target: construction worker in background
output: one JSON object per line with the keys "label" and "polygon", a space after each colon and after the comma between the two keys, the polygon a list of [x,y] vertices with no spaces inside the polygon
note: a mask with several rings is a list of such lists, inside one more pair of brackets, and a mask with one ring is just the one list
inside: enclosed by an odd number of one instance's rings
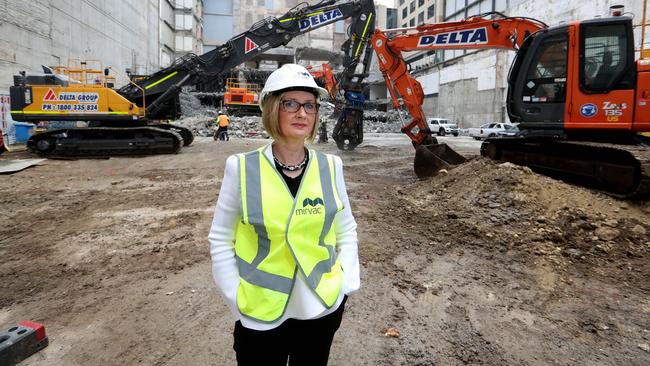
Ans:
{"label": "construction worker in background", "polygon": [[209,237],[213,274],[216,283],[235,317],[234,344],[238,365],[317,365],[327,365],[332,340],[341,323],[347,295],[359,289],[360,283],[356,223],[352,215],[343,177],[342,161],[339,157],[307,149],[304,142],[313,142],[318,128],[319,99],[327,96],[326,90],[318,86],[305,68],[295,64],[286,64],[270,75],[260,95],[263,126],[274,142],[251,152],[229,156],[227,161]]}
{"label": "construction worker in background", "polygon": [[218,139],[223,141],[224,140],[229,141],[228,130],[229,118],[226,114],[221,111],[219,111],[216,119],[216,123],[218,128],[214,136],[214,140]]}

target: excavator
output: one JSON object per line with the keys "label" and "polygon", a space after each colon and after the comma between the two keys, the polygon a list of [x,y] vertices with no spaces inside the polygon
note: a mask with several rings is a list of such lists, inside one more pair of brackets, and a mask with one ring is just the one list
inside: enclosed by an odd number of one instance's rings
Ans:
{"label": "excavator", "polygon": [[327,90],[329,95],[331,99],[335,100],[337,95],[339,91],[339,85],[333,72],[329,64],[325,63],[320,65],[320,69],[315,68],[311,65],[307,66],[307,69],[314,78],[317,83],[322,86]]}
{"label": "excavator", "polygon": [[[213,78],[270,49],[285,45],[297,36],[348,18],[352,18],[347,38],[342,47],[344,58],[344,73],[340,84],[346,95],[346,106],[337,123],[339,147],[353,147],[362,141],[362,130],[357,127],[362,124],[363,108],[362,80],[367,76],[372,55],[370,39],[375,27],[375,8],[372,0],[326,0],[314,5],[300,3],[280,17],[268,17],[257,22],[251,28],[201,56],[190,53],[178,59],[171,65],[151,75],[135,79],[118,89],[113,88],[108,69],[90,66],[84,62],[62,68],[44,67],[43,74],[21,72],[14,76],[14,85],[10,87],[11,111],[13,120],[36,123],[43,121],[87,121],[88,127],[62,128],[35,134],[27,141],[28,150],[46,157],[101,157],[119,155],[141,155],[179,152],[181,146],[191,144],[193,137],[188,129],[160,121],[178,118],[180,114],[179,94],[183,86],[195,85],[208,78]],[[348,137],[349,130],[355,133]]]}
{"label": "excavator", "polygon": [[242,82],[235,78],[229,78],[226,82],[226,91],[223,97],[224,106],[232,116],[257,115],[261,115],[261,111],[259,107],[259,98],[260,86],[254,83],[248,82]]}
{"label": "excavator", "polygon": [[451,49],[509,49],[517,52],[508,76],[507,110],[510,121],[519,123],[520,133],[515,137],[489,138],[481,145],[481,154],[492,159],[524,165],[542,173],[588,186],[622,198],[645,197],[650,191],[650,159],[649,141],[642,133],[650,131],[650,55],[641,51],[641,59],[635,60],[632,18],[617,16],[573,22],[552,27],[534,19],[523,17],[508,17],[499,13],[487,13],[462,20],[387,31],[375,30],[371,43],[378,57],[379,65],[396,109],[400,108],[398,93],[413,118],[411,122],[404,122],[402,130],[409,137],[416,148],[414,169],[419,178],[434,175],[441,169],[462,163],[465,159],[444,144],[438,144],[428,127],[422,110],[423,94],[421,84],[411,75],[401,51]]}

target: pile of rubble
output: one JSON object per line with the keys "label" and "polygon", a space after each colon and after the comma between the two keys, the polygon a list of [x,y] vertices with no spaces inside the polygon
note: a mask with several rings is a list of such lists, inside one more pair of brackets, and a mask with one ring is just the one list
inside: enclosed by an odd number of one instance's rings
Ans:
{"label": "pile of rubble", "polygon": [[201,116],[214,114],[218,111],[212,107],[208,107],[203,105],[200,100],[195,93],[191,92],[188,88],[183,88],[179,96],[181,108],[182,113],[183,117]]}
{"label": "pile of rubble", "polygon": [[[180,94],[181,108],[184,114],[182,118],[173,123],[190,129],[197,136],[209,137],[214,135],[216,128],[215,121],[219,111],[215,108],[203,106],[198,98],[193,94],[185,90]],[[370,110],[365,110],[364,115],[364,133],[400,133],[402,118],[405,122],[409,117],[404,115],[400,117],[399,112],[393,111],[386,112]],[[247,116],[243,117],[230,117],[229,136],[244,138],[250,137],[257,138],[268,138],[268,134],[264,130],[260,116]],[[333,104],[324,101],[320,112],[321,123],[325,123],[329,138],[338,118]]]}

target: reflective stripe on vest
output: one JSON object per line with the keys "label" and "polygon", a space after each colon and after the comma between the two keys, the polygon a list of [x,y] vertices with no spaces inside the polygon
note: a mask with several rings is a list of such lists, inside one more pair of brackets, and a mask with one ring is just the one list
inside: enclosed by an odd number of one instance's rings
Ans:
{"label": "reflective stripe on vest", "polygon": [[274,164],[264,154],[263,150],[271,146],[239,156],[239,165],[241,193],[241,220],[237,229],[235,248],[240,276],[240,285],[237,297],[238,306],[242,315],[264,322],[273,322],[283,315],[295,280],[296,270],[300,270],[305,276],[308,285],[328,309],[336,302],[341,288],[342,275],[340,264],[336,261],[334,219],[336,214],[343,206],[336,189],[333,157],[318,152],[310,151],[310,159],[304,173],[296,198],[292,196],[284,180],[277,171]]}

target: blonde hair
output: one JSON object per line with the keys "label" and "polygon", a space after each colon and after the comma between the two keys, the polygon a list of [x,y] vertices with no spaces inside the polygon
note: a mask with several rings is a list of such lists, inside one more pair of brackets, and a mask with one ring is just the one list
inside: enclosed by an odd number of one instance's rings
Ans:
{"label": "blonde hair", "polygon": [[[265,97],[263,102],[262,119],[264,128],[269,135],[276,141],[281,141],[283,137],[280,129],[279,116],[280,103],[286,92],[279,94],[272,93]],[[314,140],[319,126],[320,118],[318,110],[314,115],[315,121],[313,128],[306,140],[311,144]],[[318,103],[318,98],[315,99]]]}

